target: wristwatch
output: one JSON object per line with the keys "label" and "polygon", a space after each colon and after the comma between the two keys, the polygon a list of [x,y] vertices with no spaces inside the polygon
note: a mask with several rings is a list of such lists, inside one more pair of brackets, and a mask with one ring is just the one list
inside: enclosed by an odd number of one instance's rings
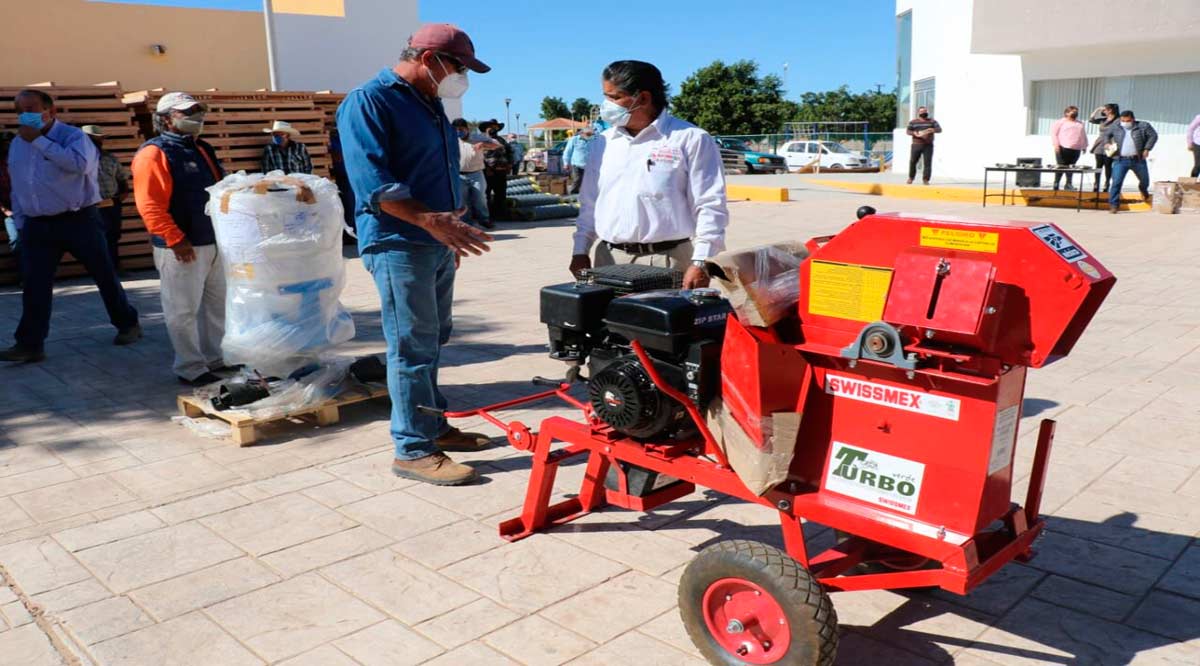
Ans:
{"label": "wristwatch", "polygon": [[707,274],[707,262],[704,260],[691,260],[691,266],[698,268]]}

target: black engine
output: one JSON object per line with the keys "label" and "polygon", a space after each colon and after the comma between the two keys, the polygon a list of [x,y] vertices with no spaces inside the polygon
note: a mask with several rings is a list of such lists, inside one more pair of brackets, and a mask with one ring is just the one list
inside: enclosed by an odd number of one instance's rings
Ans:
{"label": "black engine", "polygon": [[631,347],[634,340],[641,344],[664,382],[687,395],[688,399],[703,408],[718,393],[720,350],[727,316],[733,311],[728,302],[712,289],[681,290],[679,271],[648,266],[624,265],[592,269],[579,282],[543,287],[541,294],[541,319],[549,328],[551,357],[578,365],[587,364],[589,398],[597,416],[616,430],[637,439],[663,438],[687,433],[691,424],[683,406],[659,390]]}

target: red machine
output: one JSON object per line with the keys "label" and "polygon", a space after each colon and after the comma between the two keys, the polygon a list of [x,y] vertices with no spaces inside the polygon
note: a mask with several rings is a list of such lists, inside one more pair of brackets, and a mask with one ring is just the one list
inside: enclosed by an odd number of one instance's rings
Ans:
{"label": "red machine", "polygon": [[[1054,422],[1042,420],[1024,507],[1011,502],[1013,460],[1027,371],[1066,356],[1115,283],[1115,277],[1053,224],[998,223],[870,212],[838,235],[811,240],[799,271],[800,293],[796,315],[766,328],[745,326],[709,293],[652,291],[621,296],[592,285],[560,285],[543,291],[543,321],[550,325],[553,356],[590,366],[589,403],[571,397],[567,381],[539,394],[447,417],[481,415],[507,432],[509,443],[534,455],[524,512],[500,525],[501,536],[514,541],[608,505],[644,511],[677,499],[702,486],[770,508],[780,516],[786,553],[765,544],[728,540],[705,549],[690,563],[679,585],[680,610],[691,638],[712,664],[830,665],[837,649],[836,616],[827,592],[936,586],[965,595],[1009,561],[1032,557],[1032,544],[1044,526],[1039,506],[1054,430]],[[764,441],[764,426],[774,414],[799,414],[799,432],[787,478],[759,496],[730,467],[727,451],[709,430],[702,411],[716,395],[752,441]],[[581,410],[581,421],[551,416],[535,432],[522,423],[499,421],[494,411],[555,395]],[[558,464],[586,454],[586,474],[578,497],[550,504]],[[838,529],[839,544],[821,553],[808,552],[801,519]]]}

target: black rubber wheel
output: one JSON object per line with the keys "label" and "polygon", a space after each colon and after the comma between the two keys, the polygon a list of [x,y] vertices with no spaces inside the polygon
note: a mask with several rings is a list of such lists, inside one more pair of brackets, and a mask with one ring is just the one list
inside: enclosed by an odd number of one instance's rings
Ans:
{"label": "black rubber wheel", "polygon": [[779,549],[754,541],[732,540],[719,542],[704,549],[685,569],[678,588],[678,601],[682,620],[692,641],[710,663],[719,666],[771,665],[776,666],[833,666],[838,643],[837,616],[829,595],[798,562]]}

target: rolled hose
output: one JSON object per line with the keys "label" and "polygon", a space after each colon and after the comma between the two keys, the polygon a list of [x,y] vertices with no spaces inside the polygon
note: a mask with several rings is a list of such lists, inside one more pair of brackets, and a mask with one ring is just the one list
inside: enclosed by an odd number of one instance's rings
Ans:
{"label": "rolled hose", "polygon": [[561,218],[577,216],[579,210],[576,206],[568,204],[553,204],[531,207],[519,208],[512,210],[512,215],[514,219],[525,221],[532,221]]}
{"label": "rolled hose", "polygon": [[506,197],[510,208],[521,208],[532,207],[555,204],[559,204],[563,201],[558,195],[546,194],[519,194]]}

